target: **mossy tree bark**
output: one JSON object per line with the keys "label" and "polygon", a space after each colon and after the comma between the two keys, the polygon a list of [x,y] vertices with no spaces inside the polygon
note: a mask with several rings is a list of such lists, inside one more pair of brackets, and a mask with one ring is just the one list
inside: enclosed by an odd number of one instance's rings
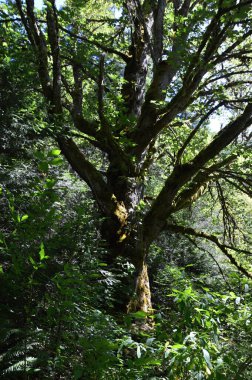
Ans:
{"label": "mossy tree bark", "polygon": [[129,313],[133,313],[138,311],[142,311],[147,314],[151,314],[153,311],[151,297],[151,292],[148,272],[148,268],[147,263],[143,260],[141,264],[136,269],[136,278],[135,293],[132,297],[128,305],[127,310]]}

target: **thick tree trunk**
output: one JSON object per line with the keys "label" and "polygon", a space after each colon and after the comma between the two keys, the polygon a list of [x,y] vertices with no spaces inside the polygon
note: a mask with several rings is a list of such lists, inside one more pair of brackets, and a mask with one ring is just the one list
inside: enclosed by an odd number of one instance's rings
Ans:
{"label": "thick tree trunk", "polygon": [[135,287],[134,294],[129,296],[130,301],[127,304],[126,310],[131,313],[142,311],[148,314],[152,312],[151,294],[148,274],[148,270],[146,261],[148,250],[143,236],[142,225],[140,220],[141,218],[137,210],[139,203],[143,198],[144,194],[144,181],[142,177],[130,177],[126,175],[120,167],[115,162],[110,164],[107,177],[109,185],[113,192],[115,198],[114,201],[116,206],[112,217],[104,220],[102,231],[103,236],[108,244],[110,255],[108,258],[110,264],[119,256],[125,257],[129,261],[135,266]]}
{"label": "thick tree trunk", "polygon": [[151,293],[148,272],[148,268],[146,263],[144,259],[136,269],[136,279],[135,292],[128,305],[127,309],[129,313],[140,311],[142,311],[149,314],[152,313]]}
{"label": "thick tree trunk", "polygon": [[[125,309],[128,313],[133,313],[138,311],[142,311],[148,314],[152,313],[151,293],[148,272],[148,267],[146,262],[147,254],[147,249],[145,249],[145,244],[142,237],[141,227],[136,225],[136,219],[131,220],[130,211],[123,208],[123,204],[119,204],[119,209],[118,213],[116,212],[117,219],[120,218],[121,223],[116,223],[112,220],[105,220],[102,227],[102,234],[108,244],[108,249],[109,253],[107,260],[111,266],[118,256],[123,257],[134,265],[135,269],[135,277],[134,275],[135,282],[133,294],[128,294],[129,298],[126,300]],[[126,210],[123,214],[123,217],[120,217],[119,212],[121,210]],[[132,287],[130,286],[128,291],[132,291]]]}

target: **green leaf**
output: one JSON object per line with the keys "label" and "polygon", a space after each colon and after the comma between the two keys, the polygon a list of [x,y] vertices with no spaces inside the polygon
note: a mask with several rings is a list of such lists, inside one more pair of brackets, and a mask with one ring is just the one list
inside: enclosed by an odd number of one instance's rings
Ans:
{"label": "green leaf", "polygon": [[37,264],[31,256],[30,255],[29,260],[31,263],[33,267],[33,268],[37,270],[38,269],[38,265]]}
{"label": "green leaf", "polygon": [[56,166],[57,165],[61,165],[63,162],[62,158],[58,157],[56,158],[55,158],[50,162],[51,164]]}
{"label": "green leaf", "polygon": [[156,338],[148,338],[146,341],[146,345],[151,345],[155,339]]}
{"label": "green leaf", "polygon": [[107,267],[108,265],[106,263],[100,262],[98,265],[101,267]]}
{"label": "green leaf", "polygon": [[138,311],[136,312],[131,314],[132,317],[142,319],[147,317],[148,315],[149,314],[143,311]]}
{"label": "green leaf", "polygon": [[133,342],[132,338],[127,338],[127,339],[123,341],[123,345],[126,346],[127,346],[131,345],[134,341]]}
{"label": "green leaf", "polygon": [[45,258],[45,254],[44,245],[42,242],[40,246],[39,256],[41,261]]}
{"label": "green leaf", "polygon": [[44,153],[40,151],[35,151],[37,152],[34,152],[35,159],[36,158],[40,160],[44,160],[45,158],[45,157]]}
{"label": "green leaf", "polygon": [[235,301],[236,305],[239,305],[241,300],[241,297],[237,297]]}
{"label": "green leaf", "polygon": [[174,345],[170,347],[173,349],[178,349],[186,347],[182,344],[176,343],[178,344],[174,344]]}
{"label": "green leaf", "polygon": [[47,162],[45,161],[41,161],[38,165],[38,169],[43,172],[45,173],[48,172],[49,167]]}
{"label": "green leaf", "polygon": [[141,349],[140,345],[137,345],[137,357],[138,359],[141,358]]}
{"label": "green leaf", "polygon": [[209,352],[205,349],[204,348],[202,349],[204,358],[209,368],[212,368],[211,360]]}
{"label": "green leaf", "polygon": [[52,157],[59,156],[61,152],[62,151],[58,149],[54,149],[52,150],[48,153],[48,157]]}
{"label": "green leaf", "polygon": [[46,179],[46,182],[45,187],[48,189],[52,189],[57,182],[57,180],[55,179]]}
{"label": "green leaf", "polygon": [[48,256],[46,256],[43,242],[42,242],[40,246],[39,257],[40,257],[40,261],[42,261],[50,257]]}
{"label": "green leaf", "polygon": [[28,219],[29,216],[27,214],[22,216],[20,221],[22,222]]}
{"label": "green leaf", "polygon": [[249,286],[250,285],[246,284],[245,283],[244,288],[245,293],[247,293],[249,290]]}

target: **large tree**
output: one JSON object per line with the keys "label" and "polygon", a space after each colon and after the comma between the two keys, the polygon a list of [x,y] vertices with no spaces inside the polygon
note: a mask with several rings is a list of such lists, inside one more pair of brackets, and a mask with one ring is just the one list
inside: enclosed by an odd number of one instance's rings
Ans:
{"label": "large tree", "polygon": [[[235,252],[244,252],[224,233],[224,239],[176,223],[176,214],[196,202],[214,183],[217,188],[220,201],[225,212],[225,200],[220,182],[226,180],[239,191],[251,195],[252,181],[246,166],[242,172],[236,158],[249,147],[249,128],[252,123],[251,72],[251,47],[252,23],[251,0],[225,0],[201,1],[185,0],[67,1],[63,8],[58,11],[54,0],[45,1],[43,10],[36,10],[33,0],[9,2],[9,7],[1,11],[2,22],[7,25],[12,22],[24,39],[22,46],[23,52],[31,55],[31,65],[37,74],[40,85],[39,92],[45,101],[50,135],[57,141],[62,153],[73,169],[89,185],[102,217],[101,234],[106,241],[111,263],[120,255],[135,265],[137,276],[135,293],[128,306],[128,310],[150,312],[152,308],[147,266],[147,258],[150,246],[164,230],[206,239],[217,245],[224,254],[246,275],[251,275],[236,259]],[[153,175],[158,176],[157,165],[162,165],[162,178],[157,178],[160,188],[155,197],[148,190],[148,184]],[[216,113],[225,125],[216,133],[206,131],[210,120]],[[96,164],[93,158],[98,152],[104,164]]]}

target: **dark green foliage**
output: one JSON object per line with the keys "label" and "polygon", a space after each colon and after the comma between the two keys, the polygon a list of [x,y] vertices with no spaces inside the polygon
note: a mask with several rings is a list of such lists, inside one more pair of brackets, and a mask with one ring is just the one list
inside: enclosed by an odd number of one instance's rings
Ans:
{"label": "dark green foliage", "polygon": [[[1,202],[5,210],[1,222],[4,227],[1,237],[1,314],[1,358],[1,372],[3,376],[26,376],[25,373],[36,374],[41,378],[62,372],[66,375],[77,371],[76,367],[90,337],[94,338],[93,347],[101,345],[111,335],[113,322],[98,309],[104,302],[101,296],[107,287],[104,281],[110,275],[99,261],[99,245],[94,256],[95,247],[93,243],[97,239],[88,209],[92,206],[89,201],[84,201],[84,193],[78,190],[78,183],[75,188],[79,195],[75,199],[71,198],[67,186],[74,186],[73,179],[64,180],[64,186],[61,179],[57,180],[54,176],[46,177],[38,175],[29,186],[29,193],[23,193],[26,187],[16,188],[15,196],[7,189],[3,189]],[[93,359],[94,348],[90,345],[90,359],[83,358],[83,366],[86,367],[85,361]],[[48,158],[47,163],[50,170],[55,161]],[[109,359],[110,354],[103,353],[105,362]],[[90,373],[95,370],[90,363]],[[54,151],[46,156],[53,156]],[[59,202],[64,196],[64,202]],[[69,362],[69,355],[73,360]],[[67,212],[63,204],[67,207]]]}

